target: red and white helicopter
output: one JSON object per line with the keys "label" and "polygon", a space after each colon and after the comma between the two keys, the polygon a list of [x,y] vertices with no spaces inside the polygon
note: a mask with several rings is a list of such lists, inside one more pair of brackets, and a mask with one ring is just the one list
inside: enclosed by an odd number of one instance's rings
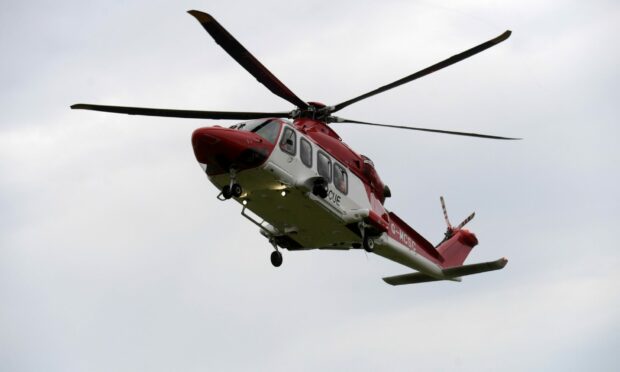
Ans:
{"label": "red and white helicopter", "polygon": [[277,268],[283,260],[279,247],[290,250],[328,249],[343,250],[361,248],[409,267],[417,272],[383,278],[389,284],[398,285],[443,280],[458,281],[464,276],[503,268],[508,261],[504,258],[491,262],[463,265],[467,256],[478,242],[474,234],[462,227],[474,217],[473,213],[456,227],[450,224],[442,197],[441,202],[447,226],[445,237],[438,245],[433,245],[392,212],[383,207],[385,199],[391,196],[390,190],[381,180],[371,160],[348,147],[329,124],[346,123],[387,127],[502,140],[518,139],[490,135],[372,123],[341,118],[332,114],[354,103],[417,79],[479,53],[507,39],[512,32],[508,31],[493,39],[401,79],[354,98],[332,106],[302,100],[281,82],[211,16],[192,9],[191,14],[226,52],[273,93],[296,106],[291,112],[235,112],[179,110],[84,104],[74,104],[71,108],[137,115],[206,119],[245,120],[228,128],[218,126],[195,129],[191,138],[196,158],[211,182],[221,191],[217,197],[221,200],[233,199],[242,205],[241,214],[257,226],[273,247],[271,262]]}

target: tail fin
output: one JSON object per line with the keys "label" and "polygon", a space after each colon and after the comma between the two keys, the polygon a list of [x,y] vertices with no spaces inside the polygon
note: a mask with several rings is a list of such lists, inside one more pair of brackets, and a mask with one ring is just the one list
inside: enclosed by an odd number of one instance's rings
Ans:
{"label": "tail fin", "polygon": [[445,267],[461,266],[474,246],[478,244],[478,242],[474,234],[462,228],[475,217],[475,213],[470,214],[462,223],[455,227],[450,224],[445,203],[444,198],[440,197],[441,204],[447,228],[444,239],[438,246],[437,249],[444,260],[443,265]]}
{"label": "tail fin", "polygon": [[448,268],[462,265],[466,258],[474,247],[479,243],[475,235],[467,230],[457,230],[452,237],[440,244],[437,248],[438,251],[443,258],[443,267]]}

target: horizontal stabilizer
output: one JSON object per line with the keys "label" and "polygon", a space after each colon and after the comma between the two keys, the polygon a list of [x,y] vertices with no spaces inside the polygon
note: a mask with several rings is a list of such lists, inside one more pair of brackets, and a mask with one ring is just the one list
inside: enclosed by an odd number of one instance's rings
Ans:
{"label": "horizontal stabilizer", "polygon": [[437,279],[433,277],[419,272],[414,272],[416,273],[412,273],[394,276],[388,277],[384,277],[383,280],[387,283],[394,286],[399,285],[420,283],[427,282],[443,280],[444,279]]}
{"label": "horizontal stabilizer", "polygon": [[475,274],[490,271],[499,270],[505,267],[508,262],[506,258],[502,258],[495,261],[466,265],[449,268],[442,270],[446,277],[451,278]]}
{"label": "horizontal stabilizer", "polygon": [[507,262],[506,257],[495,261],[473,264],[455,267],[442,270],[445,276],[445,279],[440,279],[418,272],[382,278],[387,283],[395,286],[398,285],[411,284],[435,281],[443,280],[460,281],[459,277],[490,271],[499,270],[506,266]]}

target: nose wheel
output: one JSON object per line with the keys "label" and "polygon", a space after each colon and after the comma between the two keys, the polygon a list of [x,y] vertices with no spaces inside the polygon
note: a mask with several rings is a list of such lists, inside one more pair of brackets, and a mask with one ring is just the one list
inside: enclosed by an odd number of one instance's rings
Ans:
{"label": "nose wheel", "polygon": [[218,199],[222,200],[226,200],[234,197],[238,198],[243,194],[243,190],[240,184],[236,183],[236,176],[237,172],[234,168],[230,168],[230,177],[229,184],[224,186],[222,189],[221,195],[222,199],[218,194]]}
{"label": "nose wheel", "polygon": [[238,183],[234,183],[231,185],[225,185],[222,190],[222,195],[225,199],[229,199],[232,197],[239,197],[242,195],[243,191],[242,187]]}

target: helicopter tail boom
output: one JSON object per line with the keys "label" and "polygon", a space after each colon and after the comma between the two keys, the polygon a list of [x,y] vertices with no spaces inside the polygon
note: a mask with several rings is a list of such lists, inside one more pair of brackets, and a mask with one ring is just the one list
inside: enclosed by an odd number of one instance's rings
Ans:
{"label": "helicopter tail boom", "polygon": [[474,246],[478,245],[478,241],[475,235],[469,231],[461,228],[464,223],[455,228],[449,226],[449,235],[436,248],[427,240],[396,215],[392,211],[389,213],[390,227],[387,232],[388,236],[399,243],[416,252],[437,265],[442,268],[448,268],[462,265]]}
{"label": "helicopter tail boom", "polygon": [[453,281],[461,281],[462,276],[502,269],[507,263],[507,259],[503,258],[495,261],[464,265],[463,264],[472,250],[478,243],[476,236],[471,232],[463,228],[474,216],[474,212],[457,226],[452,226],[449,221],[443,198],[441,198],[442,207],[447,226],[447,230],[444,239],[435,247],[427,240],[392,212],[389,213],[389,228],[383,236],[377,240],[377,246],[375,253],[418,271],[418,272],[382,278],[387,284],[395,285],[410,284],[444,280]]}

